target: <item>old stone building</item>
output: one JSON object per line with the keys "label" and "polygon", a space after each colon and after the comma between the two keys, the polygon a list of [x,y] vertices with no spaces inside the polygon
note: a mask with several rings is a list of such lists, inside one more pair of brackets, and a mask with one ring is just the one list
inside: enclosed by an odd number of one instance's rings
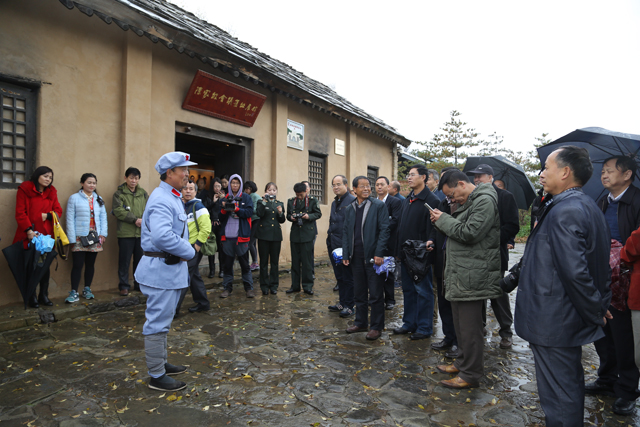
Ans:
{"label": "old stone building", "polygon": [[[68,197],[80,188],[79,179],[85,171],[98,175],[98,191],[105,199],[108,213],[111,209],[111,195],[123,180],[124,170],[131,165],[142,170],[141,186],[151,193],[160,180],[153,167],[160,155],[173,150],[187,151],[199,165],[191,173],[197,178],[237,173],[256,182],[261,193],[267,181],[277,182],[281,201],[293,196],[293,183],[309,179],[313,195],[319,199],[324,217],[318,222],[317,257],[326,254],[325,239],[331,200],[331,179],[335,174],[395,177],[397,143],[408,147],[409,141],[388,125],[358,108],[326,86],[238,40],[222,30],[169,3],[159,0],[25,0],[0,2],[0,97],[2,101],[0,211],[4,220],[0,225],[1,247],[10,245],[17,225],[14,221],[16,189],[38,165],[52,167],[61,205],[65,208]],[[115,216],[109,215],[109,233],[104,252],[98,256],[93,288],[97,290],[117,288],[117,248]],[[4,258],[0,256],[0,305],[22,300]],[[61,261],[57,271],[52,271],[51,296],[61,296],[69,291],[71,263]],[[283,245],[282,262],[289,259],[288,243]],[[283,225],[287,242],[290,224]]]}

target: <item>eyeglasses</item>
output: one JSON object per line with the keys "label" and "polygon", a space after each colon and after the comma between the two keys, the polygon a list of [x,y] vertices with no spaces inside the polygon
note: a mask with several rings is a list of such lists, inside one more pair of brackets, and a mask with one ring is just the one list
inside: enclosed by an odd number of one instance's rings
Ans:
{"label": "eyeglasses", "polygon": [[344,185],[342,184],[332,184],[332,188],[338,188]]}
{"label": "eyeglasses", "polygon": [[356,188],[361,189],[369,189],[372,187],[369,185],[360,185]]}
{"label": "eyeglasses", "polygon": [[419,174],[413,173],[409,173],[411,174],[407,174],[406,177],[407,179],[412,177],[419,176]]}

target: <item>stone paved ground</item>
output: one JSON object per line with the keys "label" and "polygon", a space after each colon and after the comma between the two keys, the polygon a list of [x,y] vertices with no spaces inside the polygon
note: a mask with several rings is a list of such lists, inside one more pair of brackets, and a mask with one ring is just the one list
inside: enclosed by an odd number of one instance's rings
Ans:
{"label": "stone paved ground", "polygon": [[[441,353],[429,349],[430,340],[412,342],[405,336],[392,336],[391,329],[401,323],[402,297],[398,290],[398,306],[387,316],[387,329],[380,340],[368,343],[363,334],[345,335],[344,330],[350,322],[325,309],[336,299],[330,267],[317,267],[316,296],[284,294],[291,280],[287,274],[282,275],[280,293],[248,300],[238,288],[227,300],[218,299],[219,285],[209,291],[213,309],[207,313],[188,314],[174,322],[169,338],[170,363],[190,365],[190,371],[179,378],[188,383],[188,389],[175,393],[161,393],[148,389],[141,332],[144,321],[144,305],[91,314],[5,332],[0,335],[0,427],[15,426],[283,426],[533,426],[545,424],[537,397],[532,356],[527,344],[516,337],[512,351],[499,350],[497,325],[492,316],[485,348],[486,376],[478,389],[457,392],[439,386],[437,382],[450,376],[436,372],[435,366],[445,360]],[[640,410],[631,417],[620,417],[611,412],[612,398],[586,397],[586,426],[640,426]],[[592,346],[585,346],[584,366],[587,379],[594,376],[597,360]],[[514,254],[514,259],[522,249],[520,244]]]}

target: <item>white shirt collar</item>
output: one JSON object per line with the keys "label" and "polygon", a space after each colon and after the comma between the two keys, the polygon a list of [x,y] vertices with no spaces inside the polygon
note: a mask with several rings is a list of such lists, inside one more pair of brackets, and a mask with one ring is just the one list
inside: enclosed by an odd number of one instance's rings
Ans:
{"label": "white shirt collar", "polygon": [[[387,198],[389,197],[389,193],[388,192],[382,200],[382,202],[386,203]],[[379,197],[378,200],[380,200]]]}
{"label": "white shirt collar", "polygon": [[629,188],[630,186],[630,184],[627,188],[616,197],[614,198],[610,192],[608,196],[608,201],[611,202],[618,202]]}

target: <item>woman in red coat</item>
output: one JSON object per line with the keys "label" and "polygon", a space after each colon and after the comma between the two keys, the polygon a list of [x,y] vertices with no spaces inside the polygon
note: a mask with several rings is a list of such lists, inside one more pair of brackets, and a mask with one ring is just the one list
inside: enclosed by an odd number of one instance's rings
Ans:
{"label": "woman in red coat", "polygon": [[[18,225],[13,243],[23,241],[26,249],[30,240],[35,236],[36,232],[53,237],[54,233],[52,211],[60,217],[63,213],[57,197],[57,191],[53,185],[53,171],[49,167],[40,166],[33,173],[30,180],[22,183],[18,189],[16,199],[16,220]],[[29,301],[30,306],[35,308],[39,307],[38,300],[41,304],[49,306],[53,305],[48,296],[50,274],[48,270],[41,279],[39,297],[32,295]]]}
{"label": "woman in red coat", "polygon": [[640,228],[631,233],[620,253],[621,261],[632,267],[627,303],[628,307],[631,311],[633,332],[634,337],[635,357],[636,364],[640,369]]}

